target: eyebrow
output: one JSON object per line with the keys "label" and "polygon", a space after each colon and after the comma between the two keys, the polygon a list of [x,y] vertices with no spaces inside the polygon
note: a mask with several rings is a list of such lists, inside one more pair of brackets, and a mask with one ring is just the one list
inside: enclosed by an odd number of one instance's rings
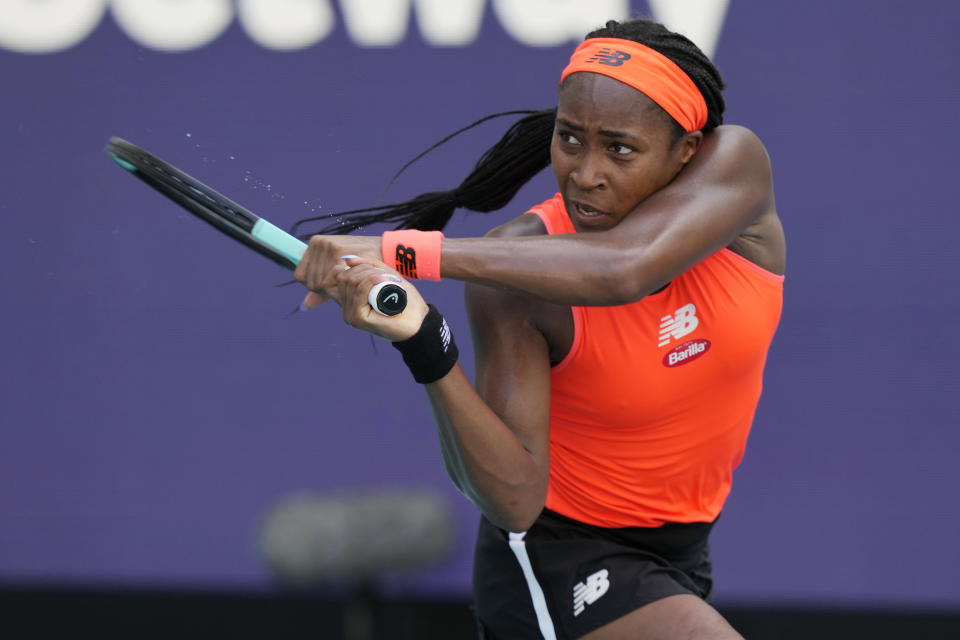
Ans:
{"label": "eyebrow", "polygon": [[[608,137],[618,139],[626,139],[637,140],[636,136],[631,135],[623,132],[601,129],[598,134]],[[563,126],[577,132],[584,132],[586,131],[585,127],[573,123],[563,118],[558,118],[557,122]]]}

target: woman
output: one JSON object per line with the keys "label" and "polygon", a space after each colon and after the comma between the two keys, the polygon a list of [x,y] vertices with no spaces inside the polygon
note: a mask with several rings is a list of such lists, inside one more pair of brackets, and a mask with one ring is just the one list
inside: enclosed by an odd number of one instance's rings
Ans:
{"label": "woman", "polygon": [[[488,638],[740,638],[707,601],[711,590],[708,534],[729,492],[731,471],[740,460],[759,395],[764,361],[780,314],[785,247],[774,207],[768,164],[759,142],[745,130],[711,133],[723,117],[719,75],[691,43],[652,22],[634,21],[594,31],[576,51],[563,74],[548,154],[560,189],[558,195],[491,232],[489,241],[441,241],[437,234],[385,235],[380,246],[389,263],[371,257],[371,240],[313,238],[295,277],[312,289],[308,305],[328,294],[341,304],[347,323],[393,341],[428,395],[435,414],[447,471],[454,483],[482,512],[473,583],[478,617]],[[377,315],[365,302],[371,285],[395,276],[386,264],[408,274],[458,277],[498,288],[469,284],[466,293],[476,355],[476,391],[456,362],[456,348],[443,318],[407,283],[409,307],[395,319]],[[347,257],[331,268],[331,253],[348,247],[367,257]],[[709,148],[710,158],[695,168],[683,169]],[[557,249],[566,250],[566,268],[558,268]],[[641,247],[621,258],[624,242]],[[462,205],[463,184],[453,205]],[[542,236],[562,236],[545,245]]]}

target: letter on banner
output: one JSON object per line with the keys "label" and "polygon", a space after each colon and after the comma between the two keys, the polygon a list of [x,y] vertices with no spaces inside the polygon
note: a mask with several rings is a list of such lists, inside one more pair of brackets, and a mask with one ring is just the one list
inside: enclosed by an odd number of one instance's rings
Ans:
{"label": "letter on banner", "polygon": [[348,33],[353,41],[360,46],[379,47],[389,47],[402,41],[407,29],[410,0],[341,0],[341,8]]}
{"label": "letter on banner", "polygon": [[433,46],[468,46],[476,40],[483,20],[485,0],[415,0],[417,21],[419,29],[425,42]]}
{"label": "letter on banner", "polygon": [[33,0],[0,0],[0,48],[23,53],[51,53],[64,50],[81,42],[95,30],[105,13],[107,0],[47,0],[40,2]]}
{"label": "letter on banner", "polygon": [[212,42],[227,28],[233,17],[233,6],[230,0],[180,0],[173,2],[166,0],[112,0],[112,12],[118,24],[133,40],[149,48],[166,51],[184,51],[198,48]]}
{"label": "letter on banner", "polygon": [[696,44],[708,57],[713,57],[728,8],[729,0],[649,0],[649,5],[656,19],[672,30],[683,34]]}
{"label": "letter on banner", "polygon": [[[387,47],[399,44],[406,37],[412,0],[341,0],[341,6],[348,32],[351,38],[357,45],[369,47]],[[414,0],[418,21],[418,26],[426,42],[435,46],[463,46],[474,42],[481,25],[485,0]]]}
{"label": "letter on banner", "polygon": [[238,15],[245,30],[254,41],[264,47],[276,50],[295,50],[309,47],[325,39],[333,29],[335,24],[335,16],[329,0],[238,0]]}
{"label": "letter on banner", "polygon": [[504,29],[516,40],[527,45],[544,47],[561,45],[573,41],[579,41],[590,31],[602,26],[610,19],[623,20],[629,16],[630,0],[493,0],[493,7]]}

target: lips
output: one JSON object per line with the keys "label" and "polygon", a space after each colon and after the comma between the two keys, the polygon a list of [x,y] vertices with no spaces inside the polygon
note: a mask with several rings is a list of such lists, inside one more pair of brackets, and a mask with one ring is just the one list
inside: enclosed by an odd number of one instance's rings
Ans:
{"label": "lips", "polygon": [[607,213],[588,204],[572,200],[570,202],[570,209],[579,219],[585,222],[596,221],[608,215]]}
{"label": "lips", "polygon": [[602,215],[601,212],[589,206],[578,203],[576,203],[575,206],[580,214],[590,217]]}

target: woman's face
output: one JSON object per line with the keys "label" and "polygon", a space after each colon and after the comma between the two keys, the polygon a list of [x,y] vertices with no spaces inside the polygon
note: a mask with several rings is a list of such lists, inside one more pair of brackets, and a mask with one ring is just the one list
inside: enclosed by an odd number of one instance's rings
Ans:
{"label": "woman's face", "polygon": [[555,130],[551,148],[552,166],[569,216],[577,232],[613,228],[642,201],[670,182],[697,150],[702,139],[701,132],[688,133],[673,144],[675,127],[668,115],[645,95],[629,86],[604,75],[580,72],[569,75],[560,90]]}

